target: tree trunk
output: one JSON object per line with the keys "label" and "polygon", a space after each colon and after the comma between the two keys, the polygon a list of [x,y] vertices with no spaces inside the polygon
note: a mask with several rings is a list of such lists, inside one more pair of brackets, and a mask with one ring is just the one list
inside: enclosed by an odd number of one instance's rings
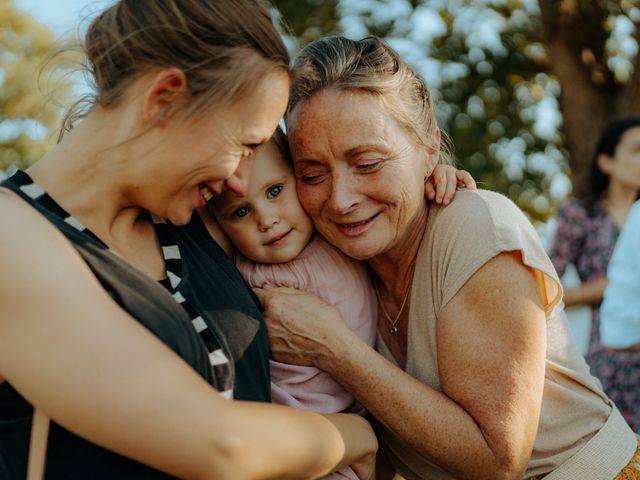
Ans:
{"label": "tree trunk", "polygon": [[546,47],[549,60],[549,67],[561,85],[560,107],[563,117],[563,132],[574,183],[582,177],[590,165],[597,140],[604,125],[614,118],[640,112],[640,69],[636,68],[630,81],[625,84],[618,83],[606,66],[606,56],[604,46],[608,33],[604,31],[604,22],[608,13],[598,1],[590,2],[588,13],[579,2],[564,0],[539,0],[541,12],[541,41]]}

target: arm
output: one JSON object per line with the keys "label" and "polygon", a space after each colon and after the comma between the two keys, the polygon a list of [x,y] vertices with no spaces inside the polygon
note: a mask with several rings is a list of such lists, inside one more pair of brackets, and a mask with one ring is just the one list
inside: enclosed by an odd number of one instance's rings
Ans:
{"label": "arm", "polygon": [[592,281],[583,283],[576,287],[565,289],[563,299],[566,306],[583,305],[587,305],[596,304],[602,301],[604,293],[608,282],[606,277],[602,277]]}
{"label": "arm", "polygon": [[631,348],[640,349],[640,207],[637,203],[624,227],[614,251],[607,273],[609,280],[601,310],[600,328],[601,342],[607,347],[620,349]]}
{"label": "arm", "polygon": [[[367,409],[420,453],[459,478],[521,478],[528,463],[535,438],[541,405],[545,363],[546,324],[537,285],[532,275],[514,254],[500,254],[481,267],[442,311],[438,323],[438,355],[442,392],[432,389],[393,365],[357,339],[331,313],[331,307],[310,302],[308,297],[296,303],[299,294],[288,291],[278,295],[275,291],[260,292],[267,306],[273,352],[292,361],[312,362],[328,372],[354,394]],[[296,311],[296,321],[283,314],[288,311]]]}
{"label": "arm", "polygon": [[56,422],[89,441],[181,478],[314,478],[374,454],[376,442],[367,421],[355,415],[320,415],[273,405],[226,401],[174,353],[141,325],[131,319],[105,292],[79,256],[62,235],[19,198],[0,190],[0,217],[3,221],[0,237],[2,266],[13,274],[0,276],[0,378],[6,379],[31,403],[38,406]]}
{"label": "arm", "polygon": [[549,256],[557,272],[559,277],[563,276],[566,270],[568,264],[575,263],[580,252],[581,244],[583,240],[583,229],[582,224],[586,221],[586,217],[578,205],[571,201],[563,204],[558,208],[556,216],[556,230],[550,251]]}
{"label": "arm", "polygon": [[[587,220],[584,210],[574,202],[567,202],[559,207],[556,217],[557,225],[555,237],[549,255],[559,276],[563,276],[569,264],[576,264],[581,255],[582,244],[584,240],[584,230],[583,223]],[[607,285],[607,279],[603,277],[588,282],[582,283],[575,287],[565,288],[563,299],[566,306],[587,305],[597,304],[602,301],[604,291]]]}

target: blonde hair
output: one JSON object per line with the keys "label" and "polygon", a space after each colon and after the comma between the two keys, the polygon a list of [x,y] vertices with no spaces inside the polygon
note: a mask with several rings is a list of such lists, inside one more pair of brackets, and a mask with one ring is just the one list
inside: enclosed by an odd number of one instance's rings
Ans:
{"label": "blonde hair", "polygon": [[[355,90],[366,92],[379,97],[389,112],[419,146],[432,147],[436,141],[437,124],[434,101],[425,83],[402,59],[395,51],[376,37],[368,37],[358,41],[351,40],[344,37],[337,36],[319,39],[306,46],[296,57],[293,67],[294,80],[291,89],[286,118],[301,103],[324,89]],[[448,150],[445,138],[440,153],[440,163],[454,163]]]}
{"label": "blonde hair", "polygon": [[191,103],[189,113],[201,111],[212,105],[222,106],[237,99],[257,85],[270,69],[288,71],[290,58],[280,35],[273,25],[266,9],[256,0],[121,0],[105,10],[92,21],[85,35],[84,46],[87,62],[86,68],[95,83],[96,94],[82,99],[71,107],[63,122],[63,132],[71,129],[74,121],[86,115],[94,105],[108,107],[117,105],[131,81],[152,68],[178,68],[186,75]]}

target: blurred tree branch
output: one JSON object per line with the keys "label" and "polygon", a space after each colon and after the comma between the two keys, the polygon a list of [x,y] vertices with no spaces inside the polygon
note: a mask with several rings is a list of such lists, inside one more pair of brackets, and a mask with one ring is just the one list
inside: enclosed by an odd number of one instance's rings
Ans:
{"label": "blurred tree branch", "polygon": [[[46,61],[56,47],[52,35],[46,28],[17,9],[11,0],[0,0],[0,17],[3,21],[0,25],[0,169],[4,170],[13,165],[24,168],[35,161],[46,152],[55,141],[54,133],[60,118],[61,109],[58,105],[64,103],[70,92],[71,84],[65,74],[76,56],[63,56],[45,66]],[[42,85],[46,85],[47,93],[43,92]]]}

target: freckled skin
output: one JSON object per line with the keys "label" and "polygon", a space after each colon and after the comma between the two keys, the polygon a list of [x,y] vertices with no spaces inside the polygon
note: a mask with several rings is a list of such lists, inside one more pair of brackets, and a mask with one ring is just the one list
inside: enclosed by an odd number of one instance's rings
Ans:
{"label": "freckled skin", "polygon": [[407,133],[385,109],[384,105],[374,96],[359,92],[326,90],[314,95],[296,108],[288,121],[289,139],[294,161],[298,195],[304,208],[311,217],[316,227],[329,241],[349,256],[360,259],[367,259],[391,250],[401,251],[409,241],[413,229],[407,227],[426,215],[427,203],[423,200],[424,180],[437,162],[437,153],[414,143]]}

